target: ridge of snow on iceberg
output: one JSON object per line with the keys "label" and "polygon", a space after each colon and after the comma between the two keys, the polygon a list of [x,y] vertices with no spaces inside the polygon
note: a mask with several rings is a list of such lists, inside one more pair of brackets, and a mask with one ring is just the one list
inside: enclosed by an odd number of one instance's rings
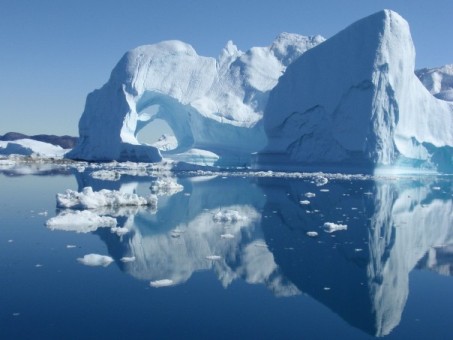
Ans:
{"label": "ridge of snow on iceberg", "polygon": [[68,189],[64,194],[57,194],[57,207],[61,208],[82,209],[95,209],[105,207],[137,206],[157,206],[157,197],[154,195],[150,195],[144,198],[133,193],[124,193],[117,191],[104,189],[97,192],[93,191],[92,187],[85,187],[82,192],[79,192]]}
{"label": "ridge of snow on iceberg", "polygon": [[263,119],[268,143],[260,158],[260,162],[283,160],[294,163],[322,164],[326,163],[347,164],[362,164],[366,166],[406,164],[415,167],[427,167],[447,170],[452,168],[453,144],[453,108],[449,103],[434,98],[423,86],[414,74],[415,52],[407,22],[395,12],[384,10],[354,23],[336,35],[305,53],[289,66],[276,87],[271,91]]}
{"label": "ridge of snow on iceberg", "polygon": [[199,56],[191,46],[180,41],[166,41],[152,45],[140,46],[126,53],[114,68],[108,83],[88,95],[85,108],[79,123],[79,142],[73,150],[67,154],[67,158],[100,161],[106,160],[156,162],[161,160],[161,154],[156,147],[140,144],[136,137],[141,130],[156,119],[164,119],[173,131],[179,145],[171,154],[190,149],[202,149],[216,154],[220,149],[222,157],[248,155],[261,149],[265,144],[265,137],[261,122],[269,91],[277,84],[278,79],[290,63],[306,51],[325,40],[320,36],[306,37],[295,34],[283,33],[268,47],[255,47],[243,53],[230,41],[217,59]]}

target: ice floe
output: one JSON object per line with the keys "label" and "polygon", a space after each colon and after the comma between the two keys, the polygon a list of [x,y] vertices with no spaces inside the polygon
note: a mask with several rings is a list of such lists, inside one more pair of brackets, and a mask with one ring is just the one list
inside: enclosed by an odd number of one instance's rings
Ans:
{"label": "ice floe", "polygon": [[114,261],[112,257],[103,255],[95,254],[88,254],[81,258],[76,259],[81,263],[88,266],[103,266],[105,267],[109,265]]}
{"label": "ice floe", "polygon": [[52,230],[56,230],[73,231],[79,233],[86,233],[91,232],[96,230],[100,227],[116,227],[117,223],[116,219],[112,217],[106,216],[101,216],[88,210],[78,211],[67,210],[62,212],[58,215],[49,219],[46,223],[47,227]]}
{"label": "ice floe", "polygon": [[105,180],[110,181],[117,181],[121,178],[121,174],[117,171],[111,170],[99,170],[91,173],[90,176],[95,179]]}
{"label": "ice floe", "polygon": [[152,193],[161,196],[170,196],[179,192],[183,190],[184,188],[182,185],[177,183],[175,179],[169,178],[159,178],[152,182],[152,183],[150,188]]}
{"label": "ice floe", "polygon": [[326,232],[331,233],[342,230],[347,230],[347,225],[342,224],[338,224],[331,222],[325,222],[323,226]]}
{"label": "ice floe", "polygon": [[139,196],[134,193],[123,193],[118,191],[103,189],[97,192],[93,191],[92,187],[86,187],[80,192],[68,189],[64,194],[57,194],[57,207],[61,208],[84,209],[93,209],[105,207],[137,206],[157,206],[157,197],[154,195],[150,195],[146,197]]}

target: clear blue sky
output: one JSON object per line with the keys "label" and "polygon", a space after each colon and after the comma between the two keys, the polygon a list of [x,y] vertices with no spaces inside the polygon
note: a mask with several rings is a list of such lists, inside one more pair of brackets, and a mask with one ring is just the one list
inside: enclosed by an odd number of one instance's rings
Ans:
{"label": "clear blue sky", "polygon": [[114,65],[126,51],[139,45],[155,43],[163,40],[178,39],[192,44],[200,55],[216,57],[227,41],[232,39],[242,51],[254,46],[267,46],[281,31],[309,35],[320,34],[328,38],[355,21],[382,9],[387,8],[395,10],[409,21],[417,52],[417,67],[430,67],[453,63],[453,0],[283,0],[277,1],[255,0],[226,1],[206,0],[76,0],[0,0],[0,134],[10,131],[29,133],[78,134],[77,124],[84,107],[86,95],[106,82]]}

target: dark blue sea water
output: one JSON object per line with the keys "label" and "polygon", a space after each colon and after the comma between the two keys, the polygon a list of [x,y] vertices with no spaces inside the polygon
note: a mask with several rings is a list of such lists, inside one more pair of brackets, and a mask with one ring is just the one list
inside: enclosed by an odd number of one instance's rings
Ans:
{"label": "dark blue sea water", "polygon": [[[414,177],[379,179],[330,178],[326,184],[317,176],[296,179],[231,176],[192,177],[182,175],[175,180],[185,188],[174,195],[159,195],[157,209],[131,209],[96,212],[100,215],[114,217],[120,226],[130,230],[121,237],[104,226],[87,233],[46,227],[46,221],[62,212],[56,208],[55,195],[69,189],[78,190],[91,185],[95,191],[105,188],[147,194],[155,177],[124,175],[117,181],[93,179],[89,171],[41,172],[29,175],[22,168],[21,172],[3,171],[0,177],[0,339],[7,339],[134,339],[278,339],[365,339],[383,337],[390,339],[447,338],[451,336],[453,312],[453,206],[452,177]],[[93,253],[112,257],[113,261],[109,266],[86,266],[76,259]],[[348,228],[329,233],[325,226],[326,221]],[[172,285],[158,288],[150,286],[160,280],[171,280]],[[124,256],[135,257],[135,261],[126,263],[120,261]],[[309,236],[306,232],[317,232],[318,236]],[[237,216],[228,222],[227,216]]]}

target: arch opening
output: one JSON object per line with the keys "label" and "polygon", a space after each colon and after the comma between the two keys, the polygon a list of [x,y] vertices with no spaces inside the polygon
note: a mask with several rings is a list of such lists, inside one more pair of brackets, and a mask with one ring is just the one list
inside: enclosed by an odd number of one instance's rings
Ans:
{"label": "arch opening", "polygon": [[175,134],[173,130],[167,122],[164,119],[156,118],[149,123],[143,126],[137,133],[136,137],[138,141],[142,144],[148,144],[156,147],[162,151],[168,151],[176,149],[178,147],[178,143]]}
{"label": "arch opening", "polygon": [[138,116],[135,134],[135,136],[140,143],[145,143],[153,145],[159,148],[162,152],[178,153],[182,152],[193,147],[194,143],[194,138],[190,122],[192,114],[193,108],[187,105],[183,105],[178,101],[168,96],[153,92],[145,92],[141,98],[137,102],[136,107]]}

